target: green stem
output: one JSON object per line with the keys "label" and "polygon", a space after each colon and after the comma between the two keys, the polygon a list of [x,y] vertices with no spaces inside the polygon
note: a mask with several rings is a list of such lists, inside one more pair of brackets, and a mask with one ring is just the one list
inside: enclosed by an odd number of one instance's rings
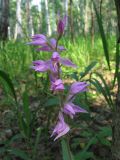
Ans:
{"label": "green stem", "polygon": [[33,160],[37,159],[36,158],[37,148],[39,141],[41,133],[41,128],[38,128],[37,131],[37,136],[35,141],[35,145],[33,149]]}
{"label": "green stem", "polygon": [[63,159],[64,160],[74,160],[71,152],[70,149],[68,137],[64,138],[61,140],[62,149]]}
{"label": "green stem", "polygon": [[[64,138],[62,138],[61,143],[62,146],[63,160],[73,160],[73,158],[72,154],[70,150],[69,141],[68,137]],[[59,93],[60,103],[60,108],[62,108],[64,104],[63,103],[63,93]],[[58,77],[60,80],[60,65],[58,62]],[[56,50],[57,52],[58,41],[60,40],[61,36],[57,38],[56,46]]]}

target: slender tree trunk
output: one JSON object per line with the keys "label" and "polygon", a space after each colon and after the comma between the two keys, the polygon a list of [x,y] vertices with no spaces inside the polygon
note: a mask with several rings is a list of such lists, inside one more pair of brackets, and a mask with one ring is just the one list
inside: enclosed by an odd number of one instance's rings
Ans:
{"label": "slender tree trunk", "polygon": [[69,18],[70,16],[70,29],[71,39],[74,43],[74,30],[73,17],[73,9],[72,8],[73,4],[73,0],[70,0],[69,10],[70,14]]}
{"label": "slender tree trunk", "polygon": [[81,3],[81,0],[79,3],[79,13],[80,13],[78,17],[79,17],[78,21],[79,25],[78,24],[79,29],[79,33],[84,34],[84,15],[83,17],[84,9],[84,3]]}
{"label": "slender tree trunk", "polygon": [[114,0],[115,2],[117,14],[117,18],[118,28],[118,43],[120,43],[120,0]]}
{"label": "slender tree trunk", "polygon": [[34,34],[33,24],[31,12],[31,7],[30,0],[26,0],[26,13],[27,25],[27,29],[28,33],[27,31],[28,35],[29,36]]}
{"label": "slender tree trunk", "polygon": [[100,8],[99,6],[100,10],[100,15],[102,19],[102,8],[103,0],[100,0]]}
{"label": "slender tree trunk", "polygon": [[[117,77],[118,83],[118,89],[116,99],[116,104],[115,109],[113,113],[113,123],[112,127],[113,133],[113,141],[111,150],[112,152],[112,160],[120,160],[120,71]],[[118,43],[120,43],[120,1],[118,0],[114,0],[115,2],[117,12],[118,26]],[[120,59],[120,55],[119,53],[119,57]]]}
{"label": "slender tree trunk", "polygon": [[8,30],[8,40],[11,40],[11,29],[9,25]]}
{"label": "slender tree trunk", "polygon": [[22,37],[22,23],[21,10],[21,0],[17,0],[16,4],[17,2],[16,7],[16,24],[15,28],[14,39],[17,39],[18,37]]}
{"label": "slender tree trunk", "polygon": [[119,95],[120,90],[119,89],[116,100],[116,104],[115,111],[113,113],[113,127],[112,125],[113,136],[112,151],[112,160],[120,160],[120,93]]}
{"label": "slender tree trunk", "polygon": [[48,8],[48,0],[45,0],[45,4],[46,16],[46,21],[47,29],[47,33],[50,37],[51,33],[51,29],[50,22],[50,18]]}
{"label": "slender tree trunk", "polygon": [[[65,15],[68,16],[68,0],[64,0],[64,5]],[[66,28],[67,30],[68,24],[68,19],[67,17]]]}
{"label": "slender tree trunk", "polygon": [[39,0],[39,14],[38,25],[38,29],[37,30],[39,34],[41,32],[42,24],[42,4],[41,0]]}
{"label": "slender tree trunk", "polygon": [[28,0],[26,0],[26,17],[27,27],[28,35],[31,34],[30,21],[30,1]]}
{"label": "slender tree trunk", "polygon": [[84,24],[84,34],[86,38],[87,35],[89,30],[88,21],[88,0],[85,0],[85,11]]}
{"label": "slender tree trunk", "polygon": [[93,4],[91,4],[91,37],[92,47],[94,47],[94,15]]}
{"label": "slender tree trunk", "polygon": [[8,36],[8,31],[9,21],[8,23],[9,15],[9,0],[0,0],[0,39],[2,40],[6,40]]}

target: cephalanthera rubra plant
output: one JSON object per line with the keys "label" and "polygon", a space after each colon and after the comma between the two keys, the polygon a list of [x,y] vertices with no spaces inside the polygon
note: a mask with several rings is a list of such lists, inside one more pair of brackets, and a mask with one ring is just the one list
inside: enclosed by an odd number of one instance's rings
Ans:
{"label": "cephalanthera rubra plant", "polygon": [[63,16],[65,17],[62,19],[59,17],[57,24],[57,36],[56,40],[55,38],[48,39],[45,35],[41,34],[37,34],[33,36],[32,37],[32,41],[28,43],[28,44],[36,46],[39,46],[39,48],[37,48],[37,51],[41,51],[50,52],[52,53],[51,58],[51,59],[45,61],[41,60],[39,60],[33,61],[33,64],[32,69],[38,72],[48,72],[49,76],[50,84],[50,90],[55,94],[59,95],[61,100],[61,102],[59,108],[58,119],[57,123],[52,132],[52,133],[51,137],[55,137],[54,141],[55,140],[65,135],[69,132],[70,128],[69,123],[68,125],[66,121],[65,123],[65,116],[68,116],[73,119],[76,113],[81,113],[79,112],[87,113],[87,111],[80,107],[74,104],[73,101],[78,93],[86,91],[87,89],[88,84],[85,82],[76,82],[71,85],[67,95],[65,99],[63,101],[62,95],[65,89],[64,86],[63,82],[61,78],[62,71],[61,66],[64,65],[64,66],[76,68],[77,67],[71,60],[64,58],[61,57],[61,52],[65,50],[64,46],[60,46],[58,43],[61,38],[64,34],[64,31],[66,23],[67,16]]}

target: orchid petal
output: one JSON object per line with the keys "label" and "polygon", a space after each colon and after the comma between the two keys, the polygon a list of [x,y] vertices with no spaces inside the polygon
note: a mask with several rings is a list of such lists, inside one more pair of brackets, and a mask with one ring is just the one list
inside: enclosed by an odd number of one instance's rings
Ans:
{"label": "orchid petal", "polygon": [[53,50],[48,46],[44,46],[40,48],[37,48],[37,51],[44,51],[51,52]]}
{"label": "orchid petal", "polygon": [[70,90],[70,94],[76,94],[80,92],[85,92],[87,89],[88,84],[85,82],[76,82],[72,84]]}
{"label": "orchid petal", "polygon": [[56,39],[52,38],[51,37],[50,42],[51,45],[54,49],[56,46]]}
{"label": "orchid petal", "polygon": [[36,34],[32,36],[32,40],[36,40],[38,39],[41,40],[39,39],[46,41],[47,39],[45,35],[41,34]]}
{"label": "orchid petal", "polygon": [[59,62],[60,58],[60,56],[58,52],[53,52],[51,59],[52,61]]}
{"label": "orchid petal", "polygon": [[61,64],[66,65],[64,66],[69,66],[75,68],[76,68],[76,65],[72,63],[69,59],[61,58],[60,60]]}
{"label": "orchid petal", "polygon": [[40,45],[43,45],[47,43],[47,39],[45,35],[41,34],[37,34],[33,36],[32,37],[32,42],[29,42],[26,44],[38,46]]}
{"label": "orchid petal", "polygon": [[63,46],[58,46],[57,48],[61,51],[66,50]]}
{"label": "orchid petal", "polygon": [[65,130],[62,130],[64,131],[59,134],[58,135],[54,140],[54,141],[61,137],[62,136],[68,133],[70,129],[68,125],[64,126],[66,127]]}
{"label": "orchid petal", "polygon": [[73,118],[73,116],[77,113],[82,113],[80,112],[85,113],[86,113],[88,112],[84,109],[76,105],[71,102],[69,102],[65,104],[63,109],[62,110],[64,113],[68,115],[72,118]]}
{"label": "orchid petal", "polygon": [[48,66],[46,65],[45,61],[39,60],[35,61],[33,61],[34,66],[30,67],[36,71],[40,72],[44,72],[48,70]]}
{"label": "orchid petal", "polygon": [[76,114],[77,113],[88,113],[86,110],[72,103],[73,108]]}
{"label": "orchid petal", "polygon": [[65,123],[64,118],[62,112],[59,112],[59,117],[58,115],[59,120],[52,133],[51,137],[55,135],[56,135],[56,139],[55,137],[54,141],[67,133],[70,129],[70,126],[69,128],[68,124]]}
{"label": "orchid petal", "polygon": [[72,103],[68,103],[64,106],[64,110],[66,114],[73,113],[71,114],[75,114],[75,112],[72,105],[70,104]]}

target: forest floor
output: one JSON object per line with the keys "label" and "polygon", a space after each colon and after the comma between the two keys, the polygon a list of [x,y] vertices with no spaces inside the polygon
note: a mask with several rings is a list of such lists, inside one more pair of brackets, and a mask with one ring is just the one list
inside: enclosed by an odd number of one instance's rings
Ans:
{"label": "forest floor", "polygon": [[[91,91],[93,95],[97,95],[94,99],[90,99],[89,101],[90,111],[90,116],[88,120],[84,120],[84,117],[81,121],[80,115],[75,118],[76,125],[81,124],[82,124],[82,127],[78,127],[77,129],[72,128],[70,135],[70,141],[71,149],[75,155],[81,151],[83,151],[87,146],[87,153],[92,153],[94,154],[94,159],[97,160],[106,160],[110,158],[110,148],[112,139],[111,130],[112,117],[112,113],[105,100],[103,96],[97,93],[95,89],[89,90]],[[0,151],[0,160],[5,159],[5,157],[13,157],[10,159],[15,160],[22,160],[22,156],[21,155],[19,159],[19,154],[23,153],[23,158],[25,153],[21,151],[25,151],[28,155],[32,152],[31,146],[27,146],[25,140],[21,136],[19,128],[17,122],[17,117],[15,117],[13,109],[8,105],[3,102],[6,99],[2,88],[0,88],[0,100],[2,100],[2,104],[0,104]],[[39,143],[37,149],[37,153],[36,160],[40,158],[38,157],[43,157],[41,160],[61,160],[60,144],[58,142],[60,141],[53,142],[53,139],[50,138],[50,128],[44,128],[46,124],[48,122],[46,122],[48,118],[46,114],[45,115],[45,110],[41,110],[43,111],[40,111],[38,121],[37,119],[35,123],[36,127],[38,126],[42,127],[42,125],[44,129],[41,134]],[[39,97],[30,96],[29,98],[30,102],[30,106],[36,106],[39,102]],[[109,74],[105,74],[105,78],[108,84],[112,83],[111,82],[111,75]],[[35,138],[35,130],[33,130],[32,137],[33,141]],[[14,154],[11,150],[10,152],[11,148],[18,149]],[[114,100],[115,98],[116,89],[110,92],[113,92]],[[91,141],[90,141],[93,136],[94,138],[93,142]],[[87,143],[87,142],[89,138],[89,143]],[[92,160],[93,158],[87,158]],[[21,153],[16,153],[19,151]],[[69,83],[69,80],[66,82]]]}

